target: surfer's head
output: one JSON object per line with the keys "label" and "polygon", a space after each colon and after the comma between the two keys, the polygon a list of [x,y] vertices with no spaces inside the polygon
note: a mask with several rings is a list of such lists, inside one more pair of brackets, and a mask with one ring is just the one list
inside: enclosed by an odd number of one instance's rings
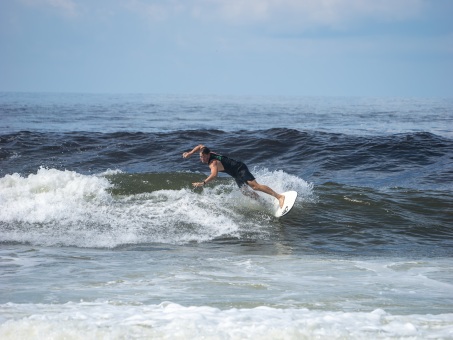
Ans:
{"label": "surfer's head", "polygon": [[208,163],[209,161],[211,151],[210,150],[208,147],[203,147],[200,152],[200,159],[202,163]]}

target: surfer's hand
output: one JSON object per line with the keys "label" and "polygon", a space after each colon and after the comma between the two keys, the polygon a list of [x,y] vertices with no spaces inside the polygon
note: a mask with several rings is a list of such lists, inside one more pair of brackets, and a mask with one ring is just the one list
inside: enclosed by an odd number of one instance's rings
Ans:
{"label": "surfer's hand", "polygon": [[182,158],[188,158],[191,154],[188,152],[184,152],[182,156],[184,157]]}
{"label": "surfer's hand", "polygon": [[204,186],[204,182],[195,182],[191,184],[195,187],[203,187]]}

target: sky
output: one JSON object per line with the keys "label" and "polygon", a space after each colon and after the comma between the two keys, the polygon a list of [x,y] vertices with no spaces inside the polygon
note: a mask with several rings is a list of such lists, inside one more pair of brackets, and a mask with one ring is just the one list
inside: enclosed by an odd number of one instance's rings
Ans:
{"label": "sky", "polygon": [[0,91],[41,92],[126,93],[245,95],[453,97],[453,0],[150,0],[0,0]]}

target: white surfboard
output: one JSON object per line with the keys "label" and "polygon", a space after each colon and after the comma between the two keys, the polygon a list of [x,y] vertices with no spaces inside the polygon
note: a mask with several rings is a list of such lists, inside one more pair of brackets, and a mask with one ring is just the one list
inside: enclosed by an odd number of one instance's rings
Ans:
{"label": "white surfboard", "polygon": [[275,217],[280,217],[286,215],[292,208],[296,200],[297,196],[297,192],[295,191],[288,191],[281,194],[285,196],[284,206],[281,209],[277,200],[276,204],[276,210],[274,214]]}

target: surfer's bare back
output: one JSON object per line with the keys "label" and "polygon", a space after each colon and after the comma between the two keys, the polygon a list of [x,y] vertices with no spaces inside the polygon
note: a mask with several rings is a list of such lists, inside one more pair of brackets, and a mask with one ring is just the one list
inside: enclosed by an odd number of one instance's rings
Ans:
{"label": "surfer's bare back", "polygon": [[200,187],[213,180],[217,177],[219,171],[224,172],[232,176],[243,193],[256,199],[259,196],[254,192],[246,190],[247,186],[254,190],[263,192],[276,198],[279,202],[280,208],[284,205],[285,196],[277,193],[269,187],[258,183],[255,178],[250,172],[248,168],[244,163],[225,156],[220,155],[211,151],[208,147],[201,144],[195,147],[189,152],[183,152],[183,158],[188,158],[198,151],[199,153],[201,162],[208,165],[211,170],[211,174],[202,182],[198,182],[192,183],[194,187]]}

